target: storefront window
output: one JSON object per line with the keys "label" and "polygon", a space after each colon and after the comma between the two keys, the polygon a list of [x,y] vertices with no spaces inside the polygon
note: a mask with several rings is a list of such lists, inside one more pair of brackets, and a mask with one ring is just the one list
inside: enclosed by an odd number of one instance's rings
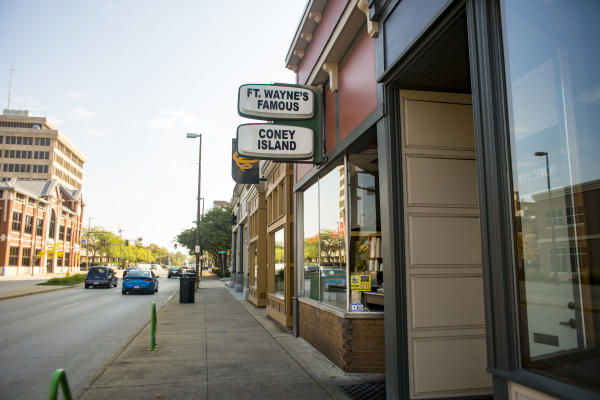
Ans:
{"label": "storefront window", "polygon": [[523,367],[598,391],[600,387],[598,372],[600,368],[600,249],[600,135],[597,130],[600,125],[600,46],[598,40],[600,29],[596,19],[600,13],[600,2],[594,0],[570,2],[503,0],[503,26],[507,75],[516,227],[522,363]]}
{"label": "storefront window", "polygon": [[[383,309],[383,299],[380,295],[383,291],[383,279],[381,249],[381,228],[379,206],[377,144],[373,143],[360,153],[349,154],[348,158],[349,202],[350,237],[349,246],[350,275],[353,289],[350,295],[351,304],[362,305],[366,310],[379,311]],[[366,295],[368,293],[376,293],[378,295]]]}
{"label": "storefront window", "polygon": [[347,284],[346,279],[345,234],[345,203],[346,189],[344,169],[344,165],[338,165],[326,175],[319,180],[319,242],[320,264],[319,272],[320,280],[320,294],[321,302],[332,305],[339,308],[346,309],[346,292]]}
{"label": "storefront window", "polygon": [[275,290],[274,292],[282,297],[284,296],[285,272],[285,267],[284,236],[284,229],[282,228],[274,233],[272,237],[273,239],[273,259],[275,275]]}
{"label": "storefront window", "polygon": [[319,240],[318,183],[316,183],[303,193],[303,237],[304,270],[303,274],[304,278],[304,296],[308,297],[314,300],[319,300]]}

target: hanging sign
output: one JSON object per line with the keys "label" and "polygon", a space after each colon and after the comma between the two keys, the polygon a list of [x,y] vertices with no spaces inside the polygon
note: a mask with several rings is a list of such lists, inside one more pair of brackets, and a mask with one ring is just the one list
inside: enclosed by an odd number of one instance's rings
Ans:
{"label": "hanging sign", "polygon": [[249,118],[270,120],[287,119],[311,119],[314,115],[314,94],[312,90],[296,85],[285,85],[247,84],[240,86],[238,93],[238,113],[242,116]]}
{"label": "hanging sign", "polygon": [[237,127],[237,149],[239,154],[250,157],[260,157],[263,159],[275,159],[298,160],[307,159],[313,157],[314,139],[313,130],[305,127],[271,124],[244,124]]}
{"label": "hanging sign", "polygon": [[242,184],[259,184],[259,160],[253,159],[249,159],[239,155],[236,149],[236,139],[232,139],[232,170],[231,172],[233,180],[237,183]]}

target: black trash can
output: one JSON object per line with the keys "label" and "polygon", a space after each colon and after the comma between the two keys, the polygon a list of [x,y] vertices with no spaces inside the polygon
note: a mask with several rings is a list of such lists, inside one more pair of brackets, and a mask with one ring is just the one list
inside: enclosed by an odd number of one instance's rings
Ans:
{"label": "black trash can", "polygon": [[194,303],[195,299],[195,286],[196,274],[183,274],[180,279],[180,292],[179,303]]}

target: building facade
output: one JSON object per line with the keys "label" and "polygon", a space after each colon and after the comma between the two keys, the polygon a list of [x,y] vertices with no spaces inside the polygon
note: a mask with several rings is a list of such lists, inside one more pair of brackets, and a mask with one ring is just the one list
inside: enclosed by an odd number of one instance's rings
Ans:
{"label": "building facade", "polygon": [[0,266],[2,276],[43,275],[57,273],[74,273],[79,271],[79,247],[82,231],[82,219],[84,207],[80,191],[65,188],[56,180],[23,180],[12,178],[0,183]]}
{"label": "building facade", "polygon": [[[600,148],[600,136],[594,134],[600,114],[599,75],[596,69],[599,4],[593,1],[563,2],[509,0],[310,0],[305,9],[286,58],[286,66],[297,73],[297,84],[322,88],[324,111],[323,163],[293,166],[293,286],[292,319],[294,331],[348,372],[385,372],[388,399],[496,398],[501,399],[599,399],[600,272],[597,191],[600,172],[595,150]],[[277,249],[276,227],[269,227],[269,207],[267,203],[267,286],[270,278],[270,258],[287,253]]]}
{"label": "building facade", "polygon": [[13,177],[24,179],[37,179],[58,180],[62,186],[79,191],[82,187],[82,176],[83,168],[86,158],[71,144],[67,138],[44,117],[31,117],[27,111],[5,109],[0,117],[0,180],[6,180]]}

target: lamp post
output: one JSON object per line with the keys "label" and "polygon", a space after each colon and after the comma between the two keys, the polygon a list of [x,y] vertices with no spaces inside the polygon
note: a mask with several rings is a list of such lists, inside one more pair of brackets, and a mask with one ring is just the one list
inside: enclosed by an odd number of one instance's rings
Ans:
{"label": "lamp post", "polygon": [[551,219],[550,217],[551,224],[550,222],[551,233],[552,253],[550,257],[550,266],[553,272],[555,282],[558,283],[557,268],[554,263],[554,258],[556,255],[555,241],[554,220],[553,208],[551,194],[550,174],[549,167],[549,161],[548,152],[543,152],[539,151],[534,153],[534,156],[541,157],[545,157],[546,169],[547,189]]}
{"label": "lamp post", "polygon": [[199,151],[198,174],[197,206],[196,233],[195,255],[196,259],[196,287],[198,287],[199,279],[201,276],[202,271],[199,267],[200,263],[199,261],[200,253],[200,235],[199,231],[200,223],[200,213],[201,191],[201,161],[202,139],[202,135],[194,133],[187,133],[187,138],[199,138]]}
{"label": "lamp post", "polygon": [[90,264],[89,257],[89,244],[90,238],[91,224],[91,220],[95,218],[89,217],[88,220],[88,230],[87,234],[86,251],[86,269],[89,270],[89,262]]}

